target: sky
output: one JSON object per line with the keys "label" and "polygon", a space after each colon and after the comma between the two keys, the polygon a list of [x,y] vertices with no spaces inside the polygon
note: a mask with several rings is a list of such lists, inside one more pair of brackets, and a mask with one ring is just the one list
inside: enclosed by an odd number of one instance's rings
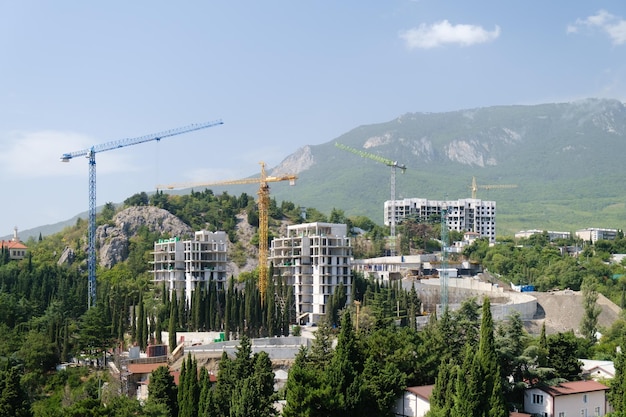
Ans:
{"label": "sky", "polygon": [[4,199],[0,213],[0,236],[62,221],[89,210],[89,163],[83,156],[61,164],[62,154],[199,123],[221,120],[224,124],[185,134],[96,153],[97,205],[120,203],[137,192],[153,192],[158,184],[239,179],[259,174],[261,160],[270,168],[303,146],[326,143],[359,126],[390,121],[409,112],[441,112],[500,105],[566,102],[592,97],[613,98],[626,102],[626,4],[622,1],[506,1],[416,0],[184,1],[145,0],[93,2],[75,1],[0,0],[0,185]]}

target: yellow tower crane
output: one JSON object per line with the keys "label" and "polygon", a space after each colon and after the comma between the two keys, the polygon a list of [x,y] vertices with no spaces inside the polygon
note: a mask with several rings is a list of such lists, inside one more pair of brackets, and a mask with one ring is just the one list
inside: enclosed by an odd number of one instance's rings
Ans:
{"label": "yellow tower crane", "polygon": [[517,185],[513,184],[485,185],[477,185],[475,176],[472,179],[471,192],[472,190],[472,199],[477,199],[476,195],[478,188],[487,190],[494,189],[506,189],[517,188]]}
{"label": "yellow tower crane", "polygon": [[289,181],[290,185],[295,185],[296,175],[271,176],[267,176],[264,162],[260,162],[261,168],[261,176],[258,178],[247,178],[243,179],[212,182],[177,183],[166,185],[158,185],[156,189],[175,189],[199,187],[244,184],[252,184],[259,183],[260,187],[257,193],[259,199],[258,203],[259,221],[259,287],[262,305],[265,303],[268,276],[268,234],[269,220],[270,188],[268,183],[272,182]]}

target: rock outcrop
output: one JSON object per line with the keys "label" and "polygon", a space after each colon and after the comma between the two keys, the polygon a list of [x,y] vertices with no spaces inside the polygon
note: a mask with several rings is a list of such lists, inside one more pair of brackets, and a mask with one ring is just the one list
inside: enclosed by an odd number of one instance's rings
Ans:
{"label": "rock outcrop", "polygon": [[114,216],[112,223],[99,226],[96,231],[96,243],[98,250],[100,266],[109,268],[126,259],[129,253],[129,239],[134,236],[141,227],[147,227],[150,231],[165,235],[187,238],[193,236],[193,229],[166,210],[151,206],[136,206],[123,210]]}

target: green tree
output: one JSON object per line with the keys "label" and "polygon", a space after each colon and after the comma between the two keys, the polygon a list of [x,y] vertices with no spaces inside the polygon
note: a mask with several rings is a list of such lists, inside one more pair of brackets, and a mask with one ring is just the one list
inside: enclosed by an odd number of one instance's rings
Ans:
{"label": "green tree", "polygon": [[177,324],[177,312],[176,293],[175,290],[172,294],[172,301],[170,304],[170,308],[168,326],[168,341],[169,345],[170,353],[174,351],[177,346],[177,337],[176,332],[178,327]]}
{"label": "green tree", "polygon": [[273,406],[273,399],[274,391],[273,387],[274,379],[271,362],[266,352],[260,352],[254,359],[254,369],[252,374],[241,380],[237,381],[235,394],[231,399],[231,417],[270,417],[277,414]]}
{"label": "green tree", "polygon": [[435,383],[430,399],[430,410],[427,415],[430,417],[449,417],[452,413],[452,409],[454,406],[454,399],[456,396],[456,390],[458,366],[453,358],[448,361],[440,363],[438,374],[436,378]]}
{"label": "green tree", "polygon": [[596,288],[597,286],[594,277],[588,276],[583,279],[583,282],[581,288],[583,303],[583,317],[581,321],[580,328],[581,333],[591,347],[597,343],[598,318],[601,310],[597,303],[598,295]]}
{"label": "green tree", "polygon": [[326,370],[326,382],[329,384],[331,393],[328,399],[329,403],[329,415],[356,415],[357,405],[361,398],[359,371],[356,367],[361,362],[358,353],[355,336],[352,326],[352,322],[349,311],[347,311],[342,315],[341,328],[338,338],[336,347],[329,365]]}
{"label": "green tree", "polygon": [[490,306],[490,300],[486,296],[483,301],[481,325],[481,333],[478,354],[480,362],[484,386],[484,394],[487,401],[486,405],[483,409],[483,415],[486,417],[508,417],[508,412],[502,390],[502,384],[500,368],[496,351],[494,336],[494,329]]}
{"label": "green tree", "polygon": [[105,320],[102,307],[100,304],[87,310],[80,320],[78,334],[78,345],[79,349],[88,354],[91,358],[96,359],[100,358],[105,350],[114,345],[114,339],[111,333],[111,324]]}
{"label": "green tree", "polygon": [[151,373],[148,389],[149,395],[148,402],[163,404],[166,407],[168,415],[175,417],[178,416],[177,387],[174,382],[174,379],[167,366],[160,366]]}
{"label": "green tree", "polygon": [[456,379],[455,394],[450,416],[453,417],[483,416],[485,412],[485,385],[484,375],[482,371],[479,355],[475,355],[474,349],[467,343],[464,350],[464,358]]}
{"label": "green tree", "polygon": [[181,366],[181,371],[179,381],[179,386],[177,395],[178,401],[178,417],[195,417],[198,413],[198,404],[200,396],[200,390],[199,386],[196,360],[189,354],[186,359],[183,366]]}
{"label": "green tree", "polygon": [[13,417],[29,417],[32,415],[30,407],[31,403],[29,398],[26,392],[20,384],[20,379],[21,375],[17,367],[9,367],[8,369],[0,372],[0,416]]}
{"label": "green tree", "polygon": [[325,417],[328,415],[326,410],[330,387],[324,383],[324,377],[323,370],[308,365],[307,348],[301,348],[297,355],[293,364],[290,369],[286,386],[286,404],[283,410],[284,417]]}
{"label": "green tree", "polygon": [[548,361],[555,371],[557,376],[571,381],[580,379],[581,368],[581,364],[578,359],[580,353],[579,342],[572,331],[562,333],[558,333],[548,336],[547,340],[548,356]]}

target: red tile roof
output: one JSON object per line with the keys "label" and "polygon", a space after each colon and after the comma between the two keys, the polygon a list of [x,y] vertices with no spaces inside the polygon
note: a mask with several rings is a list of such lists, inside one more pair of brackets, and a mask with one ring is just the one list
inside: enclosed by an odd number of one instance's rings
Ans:
{"label": "red tile roof", "polygon": [[0,241],[0,247],[5,247],[9,249],[29,249],[24,244],[18,241],[11,240],[7,241],[4,240]]}
{"label": "red tile roof", "polygon": [[596,381],[592,380],[582,381],[565,382],[561,383],[556,386],[546,387],[538,388],[554,397],[558,396],[605,390],[609,389],[608,387]]}
{"label": "red tile roof", "polygon": [[428,385],[424,386],[421,386],[407,387],[406,390],[427,401],[429,401],[429,399],[432,393],[434,386],[435,385]]}
{"label": "red tile roof", "polygon": [[140,364],[128,364],[128,371],[133,374],[147,374],[152,372],[161,366],[167,366],[166,361],[161,363]]}

